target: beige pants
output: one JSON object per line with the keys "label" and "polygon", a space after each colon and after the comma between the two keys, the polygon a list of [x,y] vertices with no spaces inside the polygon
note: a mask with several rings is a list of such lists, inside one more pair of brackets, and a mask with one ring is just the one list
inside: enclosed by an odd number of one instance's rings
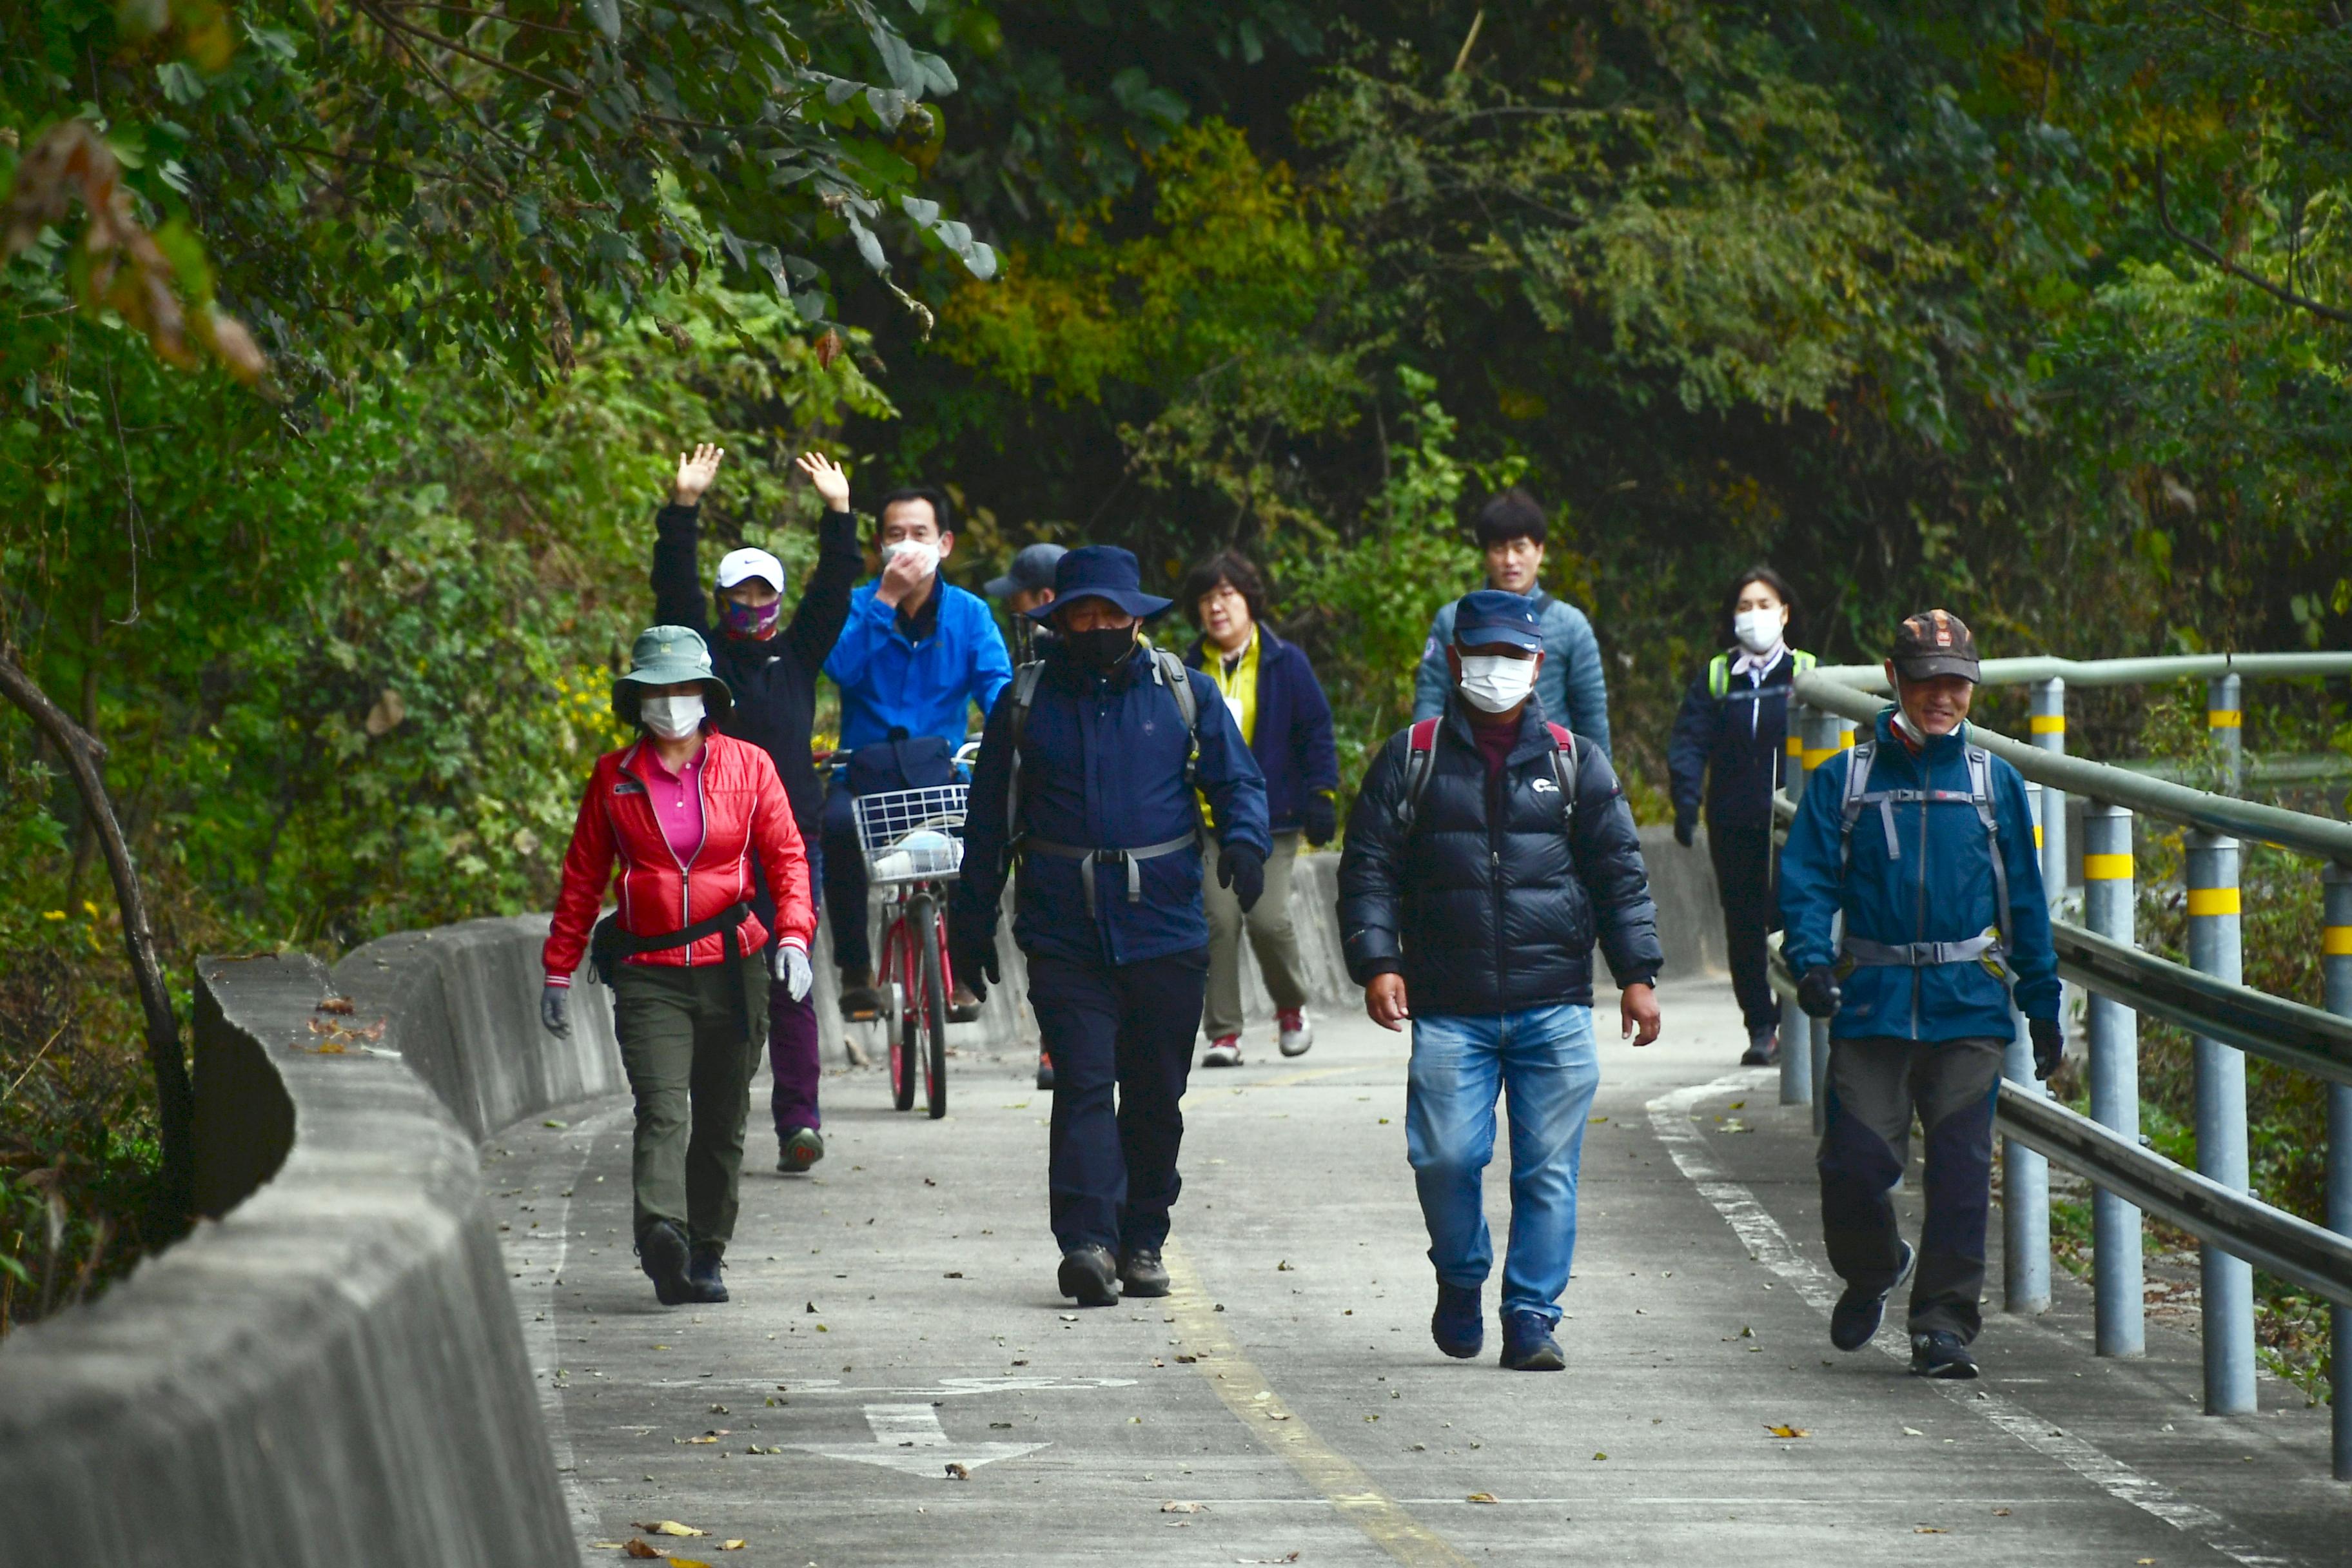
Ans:
{"label": "beige pants", "polygon": [[1291,872],[1301,844],[1299,831],[1274,834],[1271,855],[1265,864],[1263,897],[1245,916],[1233,890],[1218,885],[1214,870],[1220,848],[1211,836],[1203,835],[1203,898],[1210,933],[1203,1030],[1211,1041],[1243,1031],[1240,942],[1245,927],[1268,992],[1277,1009],[1303,1008],[1307,995],[1298,943],[1290,911]]}

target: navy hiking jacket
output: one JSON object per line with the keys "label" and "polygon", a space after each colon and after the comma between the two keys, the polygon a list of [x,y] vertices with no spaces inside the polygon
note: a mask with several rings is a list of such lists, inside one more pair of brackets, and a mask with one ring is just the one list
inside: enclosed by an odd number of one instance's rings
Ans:
{"label": "navy hiking jacket", "polygon": [[[1300,829],[1304,800],[1316,792],[1336,792],[1339,783],[1331,711],[1327,698],[1304,651],[1276,636],[1261,623],[1255,631],[1259,641],[1254,735],[1249,746],[1264,775],[1269,826],[1274,833]],[[1202,639],[1184,657],[1189,667],[1205,670],[1208,657],[1223,657]]]}
{"label": "navy hiking jacket", "polygon": [[2010,982],[1999,964],[1978,959],[1921,966],[1843,963],[1832,936],[1832,919],[1843,912],[1845,935],[1888,945],[1966,942],[2000,928],[1992,855],[1999,852],[2006,868],[2012,948],[2000,961],[2014,979],[2015,1004],[2031,1018],[2058,1018],[2060,984],[2031,808],[2021,775],[2000,757],[1990,758],[1990,784],[1998,843],[1992,842],[1973,804],[1966,751],[1970,726],[1928,741],[1917,757],[1892,731],[1890,709],[1879,717],[1869,791],[1934,790],[1943,798],[1863,806],[1845,847],[1851,857],[1840,875],[1846,779],[1856,751],[1840,752],[1811,774],[1780,858],[1780,900],[1788,965],[1798,976],[1821,964],[1839,965],[1843,1002],[1830,1028],[1835,1038],[1891,1037],[1925,1041],[2013,1037]]}
{"label": "navy hiking jacket", "polygon": [[1688,687],[1672,731],[1668,756],[1672,795],[1679,822],[1697,818],[1704,795],[1706,821],[1712,827],[1769,829],[1772,824],[1772,798],[1784,782],[1789,690],[1801,659],[1811,659],[1791,648],[1757,682],[1728,668],[1743,650],[1734,648],[1718,657],[1725,662],[1725,695],[1715,694],[1711,669],[1703,669]]}
{"label": "navy hiking jacket", "polygon": [[1402,973],[1415,1013],[1494,1016],[1545,1005],[1591,1003],[1591,953],[1597,939],[1620,984],[1652,982],[1664,963],[1639,839],[1617,778],[1601,748],[1578,736],[1573,825],[1565,824],[1551,752],[1556,745],[1538,702],[1529,701],[1502,773],[1492,781],[1459,703],[1449,702],[1437,728],[1426,780],[1408,832],[1402,809],[1407,783],[1410,730],[1391,736],[1372,762],[1349,816],[1339,880],[1340,925],[1349,976],[1361,985],[1381,973]]}
{"label": "navy hiking jacket", "polygon": [[[1118,965],[1205,948],[1209,937],[1201,892],[1198,803],[1185,773],[1192,743],[1173,695],[1154,678],[1151,652],[1142,647],[1108,675],[1092,671],[1057,646],[1045,656],[1021,745],[1021,831],[1029,838],[1091,849],[1139,848],[1187,837],[1196,840],[1172,852],[1133,863],[1139,897],[1129,899],[1129,864],[1113,859],[1094,864],[1095,897],[1089,905],[1076,860],[1034,851],[1022,857],[1015,907],[1014,938],[1024,953]],[[953,897],[957,925],[975,934],[992,933],[1003,881],[1012,863],[1006,808],[1011,780],[1011,687],[990,715],[969,794],[963,869]],[[1221,696],[1206,676],[1187,670],[1197,710],[1198,759],[1193,783],[1210,802],[1220,842],[1271,854],[1263,777]]]}

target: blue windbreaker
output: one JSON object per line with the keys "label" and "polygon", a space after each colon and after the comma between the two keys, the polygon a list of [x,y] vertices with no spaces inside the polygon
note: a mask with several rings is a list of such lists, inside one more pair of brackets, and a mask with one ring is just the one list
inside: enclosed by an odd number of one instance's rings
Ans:
{"label": "blue windbreaker", "polygon": [[939,581],[933,590],[940,596],[933,628],[919,643],[910,642],[898,624],[896,609],[877,600],[877,583],[862,585],[853,592],[848,617],[823,668],[842,691],[841,745],[849,750],[891,739],[894,728],[912,736],[938,735],[951,746],[961,745],[968,735],[969,708],[976,703],[984,717],[1013,676],[1009,652],[985,602],[968,592]]}
{"label": "blue windbreaker", "polygon": [[[1931,738],[1917,758],[1892,732],[1889,710],[1879,718],[1871,788],[1926,788],[1953,793],[1958,799],[1892,806],[1898,854],[1890,857],[1880,811],[1867,806],[1855,824],[1841,887],[1842,804],[1853,751],[1832,756],[1810,776],[1780,863],[1780,900],[1787,957],[1793,973],[1840,962],[1832,937],[1832,918],[1843,910],[1847,934],[1887,944],[1967,941],[1998,925],[1991,844],[1969,796],[1965,724],[1952,735]],[[1920,967],[1859,965],[1842,977],[1843,1005],[1831,1026],[1835,1037],[1887,1037],[1926,1041],[2012,1036],[2009,982],[1979,961]],[[2061,991],[2041,868],[2024,781],[2011,763],[1991,758],[1990,781],[1999,843],[2007,868],[2013,948],[2006,956],[2018,1005],[2029,1017],[2056,1019]]]}

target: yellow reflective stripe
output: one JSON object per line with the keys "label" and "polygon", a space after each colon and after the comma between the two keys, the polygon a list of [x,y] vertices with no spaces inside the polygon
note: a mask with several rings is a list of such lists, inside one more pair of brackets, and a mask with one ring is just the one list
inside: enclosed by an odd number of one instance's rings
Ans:
{"label": "yellow reflective stripe", "polygon": [[2242,710],[2215,709],[2208,711],[2208,728],[2242,728]]}
{"label": "yellow reflective stripe", "polygon": [[2035,846],[2038,850],[2043,847],[2043,826],[2038,822],[2033,825],[2033,837]]}
{"label": "yellow reflective stripe", "polygon": [[1802,752],[1801,739],[1797,735],[1792,733],[1787,737],[1785,744],[1786,752],[1791,756],[1801,756]]}
{"label": "yellow reflective stripe", "polygon": [[1818,749],[1804,749],[1801,754],[1802,765],[1808,772],[1816,769],[1829,759],[1838,754],[1839,748]]}
{"label": "yellow reflective stripe", "polygon": [[1856,745],[1858,731],[1852,729],[1841,731],[1840,749],[1852,749]]}
{"label": "yellow reflective stripe", "polygon": [[2065,733],[2066,721],[2063,714],[2033,714],[2030,720],[2030,731],[2034,734]]}
{"label": "yellow reflective stripe", "polygon": [[2322,934],[2322,953],[2326,956],[2352,956],[2352,926],[2338,925],[2324,927]]}
{"label": "yellow reflective stripe", "polygon": [[2134,874],[2134,857],[2128,853],[2086,854],[2083,857],[2085,880],[2110,879],[2130,880]]}
{"label": "yellow reflective stripe", "polygon": [[2235,915],[2241,912],[2240,889],[2235,888],[2189,889],[2188,896],[2188,912],[2192,916],[2212,916]]}

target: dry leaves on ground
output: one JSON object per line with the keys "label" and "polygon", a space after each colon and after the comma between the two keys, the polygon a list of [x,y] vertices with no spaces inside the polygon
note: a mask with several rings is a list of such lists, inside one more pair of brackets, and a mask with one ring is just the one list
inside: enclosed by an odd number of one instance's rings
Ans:
{"label": "dry leaves on ground", "polygon": [[961,1463],[950,1461],[945,1466],[946,1478],[960,1480],[969,1480],[970,1475],[968,1468]]}
{"label": "dry leaves on ground", "polygon": [[1499,1500],[1496,1495],[1490,1492],[1480,1491],[1469,1494],[1466,1500],[1474,1504],[1497,1504]]}
{"label": "dry leaves on ground", "polygon": [[1163,1502],[1160,1511],[1166,1513],[1181,1513],[1186,1514],[1208,1511],[1207,1505],[1197,1501],[1183,1500],[1171,1500]]}
{"label": "dry leaves on ground", "polygon": [[1812,1436],[1809,1429],[1788,1425],[1768,1425],[1767,1431],[1773,1436],[1786,1439],[1807,1438]]}
{"label": "dry leaves on ground", "polygon": [[707,1535],[708,1531],[673,1521],[664,1520],[650,1523],[635,1522],[633,1527],[652,1533],[674,1537],[699,1537]]}

